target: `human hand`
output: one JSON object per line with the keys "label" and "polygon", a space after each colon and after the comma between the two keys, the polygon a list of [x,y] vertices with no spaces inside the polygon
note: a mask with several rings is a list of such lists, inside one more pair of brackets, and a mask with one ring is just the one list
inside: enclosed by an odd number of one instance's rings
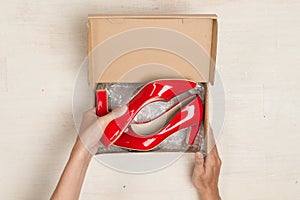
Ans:
{"label": "human hand", "polygon": [[122,106],[122,107],[115,109],[107,115],[98,118],[96,115],[95,108],[89,110],[83,113],[83,115],[78,137],[74,145],[69,159],[64,170],[60,179],[51,197],[52,200],[61,199],[79,199],[79,197],[84,178],[89,164],[92,157],[97,151],[99,142],[104,130],[110,121],[123,115],[127,110],[127,106]]}
{"label": "human hand", "polygon": [[216,144],[214,138],[212,129],[210,128],[206,138],[206,146],[208,154],[204,159],[203,154],[199,152],[195,153],[195,165],[192,178],[193,184],[198,191],[200,195],[201,200],[221,200],[219,193],[218,186],[218,182],[221,166],[221,160],[219,156]]}
{"label": "human hand", "polygon": [[83,146],[89,153],[91,155],[95,155],[97,151],[99,142],[104,130],[110,121],[111,121],[119,117],[124,114],[127,110],[127,106],[125,105],[123,106],[115,109],[111,112],[106,115],[101,117],[97,117],[96,113],[95,108],[89,110],[83,113],[81,125],[80,124],[79,136],[76,143],[81,143],[81,144],[77,146]]}

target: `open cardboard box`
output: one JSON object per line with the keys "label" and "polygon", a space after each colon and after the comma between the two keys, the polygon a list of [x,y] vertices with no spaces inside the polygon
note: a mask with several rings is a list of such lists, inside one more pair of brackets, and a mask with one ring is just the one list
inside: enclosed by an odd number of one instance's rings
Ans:
{"label": "open cardboard box", "polygon": [[[217,15],[194,15],[89,15],[88,20],[88,44],[89,66],[88,72],[89,78],[89,84],[94,85],[98,83],[133,82],[135,83],[146,82],[157,79],[176,78],[182,79],[183,78],[204,83],[206,88],[205,101],[204,129],[205,135],[209,129],[209,90],[208,83],[213,84],[214,80],[217,40]],[[165,39],[157,38],[164,34],[168,35]],[[195,44],[203,50],[193,49]],[[159,42],[151,47],[153,42]],[[190,46],[185,44],[191,42]],[[186,48],[190,48],[188,52]]]}

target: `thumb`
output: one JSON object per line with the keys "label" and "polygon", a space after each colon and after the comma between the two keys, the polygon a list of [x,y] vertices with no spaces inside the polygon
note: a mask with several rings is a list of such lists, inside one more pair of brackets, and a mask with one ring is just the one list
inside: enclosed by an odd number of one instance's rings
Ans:
{"label": "thumb", "polygon": [[203,166],[204,164],[204,157],[202,153],[200,152],[196,152],[195,155],[195,164],[199,166]]}
{"label": "thumb", "polygon": [[104,127],[102,128],[106,127],[109,122],[121,116],[127,112],[128,108],[128,106],[127,105],[123,105],[123,106],[116,108],[112,111],[106,115],[102,117],[98,118],[98,120],[101,124]]}
{"label": "thumb", "polygon": [[196,152],[195,155],[195,167],[194,169],[196,173],[198,173],[202,174],[204,171],[204,157],[202,153],[200,152]]}

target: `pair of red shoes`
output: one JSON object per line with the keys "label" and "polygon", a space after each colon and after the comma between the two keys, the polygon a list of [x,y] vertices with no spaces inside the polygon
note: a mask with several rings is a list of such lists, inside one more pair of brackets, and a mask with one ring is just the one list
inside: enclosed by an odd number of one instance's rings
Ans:
{"label": "pair of red shoes", "polygon": [[[190,127],[187,144],[192,145],[199,131],[201,122],[203,118],[203,105],[196,88],[196,82],[185,80],[157,80],[149,83],[140,89],[134,97],[127,103],[128,111],[120,117],[113,120],[108,124],[104,131],[104,133],[100,140],[107,147],[113,144],[116,146],[128,149],[142,151],[148,151],[154,148],[170,135],[181,129]],[[134,119],[141,109],[153,102],[157,102],[159,101],[170,102],[171,104],[170,108],[155,118],[145,122],[135,122]],[[103,106],[106,106],[106,102],[101,101],[101,95],[103,95],[103,91],[96,91],[96,110],[98,116],[103,115]]]}

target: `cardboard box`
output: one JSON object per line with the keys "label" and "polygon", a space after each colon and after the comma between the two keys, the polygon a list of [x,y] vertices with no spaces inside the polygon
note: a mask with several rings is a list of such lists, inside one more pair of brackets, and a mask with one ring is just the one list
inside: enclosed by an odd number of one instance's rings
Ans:
{"label": "cardboard box", "polygon": [[[92,84],[103,82],[109,83],[114,82],[146,82],[157,79],[174,78],[183,78],[206,84],[204,127],[206,134],[209,127],[209,93],[208,82],[213,86],[214,79],[217,43],[217,15],[194,15],[89,15],[88,20],[88,29],[89,83]],[[160,35],[164,35],[164,39],[160,38]]]}

